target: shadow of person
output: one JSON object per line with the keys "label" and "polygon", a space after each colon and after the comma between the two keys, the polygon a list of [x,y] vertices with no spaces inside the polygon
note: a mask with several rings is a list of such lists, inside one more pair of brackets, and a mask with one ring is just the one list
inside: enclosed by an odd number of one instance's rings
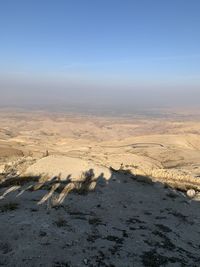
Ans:
{"label": "shadow of person", "polygon": [[[56,206],[61,204],[65,199],[69,193],[74,192],[78,193],[83,195],[95,190],[97,185],[99,185],[102,187],[109,183],[102,172],[97,178],[95,175],[94,169],[90,169],[82,173],[79,180],[73,180],[70,173],[65,179],[61,179],[61,174],[58,175],[51,178],[45,176],[30,177],[32,176],[24,177],[14,177],[9,179],[9,181],[5,181],[0,184],[0,187],[9,187],[6,192],[2,195],[2,198],[11,193],[15,191],[20,191],[17,196],[21,196],[25,191],[30,191],[47,190],[47,192],[37,204],[43,204],[48,201],[49,201],[53,198],[54,200],[52,206]],[[54,194],[58,195],[54,198]],[[112,173],[111,176],[112,178]]]}
{"label": "shadow of person", "polygon": [[57,205],[59,205],[63,203],[68,194],[73,192],[77,193],[81,195],[85,195],[89,193],[90,192],[95,190],[97,185],[102,184],[100,185],[104,186],[108,183],[105,177],[104,178],[104,173],[102,173],[98,176],[96,178],[95,174],[94,169],[89,169],[89,170],[82,173],[80,180],[76,181],[70,180],[67,185],[65,185],[63,189],[60,193],[57,199]]}
{"label": "shadow of person", "polygon": [[[103,187],[107,185],[108,184],[108,180],[104,177],[104,173],[102,172],[97,178],[97,186]],[[110,178],[111,180],[112,177],[112,173]]]}

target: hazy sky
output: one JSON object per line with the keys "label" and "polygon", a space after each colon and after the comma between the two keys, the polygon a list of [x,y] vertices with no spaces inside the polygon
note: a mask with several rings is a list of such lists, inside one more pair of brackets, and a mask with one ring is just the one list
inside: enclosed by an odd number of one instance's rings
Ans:
{"label": "hazy sky", "polygon": [[176,103],[174,96],[178,102],[186,104],[197,104],[200,97],[200,0],[194,0],[58,0],[0,0],[0,89],[1,95],[0,104],[35,103],[51,103],[58,102],[67,103],[71,100],[75,102],[100,101],[118,101],[123,98],[124,102],[149,104]]}

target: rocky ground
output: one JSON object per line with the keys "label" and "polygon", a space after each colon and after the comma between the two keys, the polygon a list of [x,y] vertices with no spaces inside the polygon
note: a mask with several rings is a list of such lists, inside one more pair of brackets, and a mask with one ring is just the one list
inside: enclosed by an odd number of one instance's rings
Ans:
{"label": "rocky ground", "polygon": [[[45,202],[41,205],[37,205],[48,191],[44,190],[23,192],[21,188],[5,196],[0,202],[0,232],[1,236],[0,245],[0,266],[69,266],[73,267],[84,266],[145,266],[149,267],[164,266],[199,266],[200,257],[199,253],[200,245],[200,209],[199,202],[189,200],[183,193],[163,187],[160,183],[152,183],[146,178],[143,182],[135,180],[132,176],[113,172],[110,179],[98,178],[95,189],[87,193],[69,193],[62,204],[54,207],[50,201]],[[1,188],[2,195],[8,188]],[[54,192],[54,197],[58,197],[59,193]]]}

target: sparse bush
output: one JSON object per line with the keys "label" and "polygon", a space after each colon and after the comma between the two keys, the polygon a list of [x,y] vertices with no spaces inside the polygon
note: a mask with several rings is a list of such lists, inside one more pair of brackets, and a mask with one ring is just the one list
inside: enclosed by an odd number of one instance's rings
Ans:
{"label": "sparse bush", "polygon": [[12,202],[8,203],[5,204],[0,206],[0,212],[5,212],[12,211],[18,209],[18,205],[19,207],[18,203]]}
{"label": "sparse bush", "polygon": [[43,152],[43,157],[48,157],[49,155],[49,151],[47,149],[44,154]]}
{"label": "sparse bush", "polygon": [[60,228],[61,227],[65,227],[67,225],[67,221],[65,219],[61,218],[58,219],[58,220],[54,222],[55,225]]}

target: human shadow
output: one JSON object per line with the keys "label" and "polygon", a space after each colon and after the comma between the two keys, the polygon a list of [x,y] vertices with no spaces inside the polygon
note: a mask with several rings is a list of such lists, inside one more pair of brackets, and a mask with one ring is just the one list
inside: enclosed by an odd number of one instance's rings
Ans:
{"label": "human shadow", "polygon": [[[5,198],[9,194],[17,192],[16,198],[22,195],[27,191],[37,191],[42,190],[46,192],[38,202],[38,206],[47,202],[48,207],[53,207],[58,206],[64,202],[69,193],[75,193],[84,195],[90,192],[95,190],[98,185],[100,188],[105,186],[109,184],[113,179],[116,174],[122,180],[122,176],[127,176],[137,182],[151,185],[155,183],[152,178],[144,175],[136,175],[132,174],[130,170],[122,170],[124,169],[116,170],[110,168],[110,177],[107,179],[103,173],[96,175],[94,169],[89,169],[86,171],[82,172],[81,176],[78,179],[72,178],[72,174],[68,174],[65,178],[61,178],[61,172],[56,176],[51,177],[47,175],[29,176],[17,176],[6,178],[0,182],[0,189],[5,188],[4,192],[0,196],[0,200]],[[188,188],[192,188],[193,184],[191,183],[184,185],[187,188],[183,188],[183,184],[177,188],[177,181],[163,181],[160,185],[165,187],[169,187],[173,189],[178,189],[185,192]],[[156,181],[157,185],[160,182]]]}
{"label": "human shadow", "polygon": [[86,194],[90,192],[95,190],[97,184],[104,185],[106,184],[106,178],[104,177],[104,173],[102,173],[98,176],[95,175],[94,169],[89,169],[89,170],[82,172],[80,179],[72,179],[71,174],[67,175],[66,177],[61,179],[61,174],[53,177],[49,177],[48,175],[30,176],[17,176],[13,177],[3,180],[0,184],[0,188],[5,188],[5,190],[0,197],[1,200],[7,196],[7,195],[17,191],[17,197],[21,196],[21,195],[27,191],[34,191],[45,190],[48,192],[39,200],[38,205],[45,204],[43,203],[48,202],[48,206],[54,207],[59,205],[63,203],[68,194],[73,192],[80,194]]}

